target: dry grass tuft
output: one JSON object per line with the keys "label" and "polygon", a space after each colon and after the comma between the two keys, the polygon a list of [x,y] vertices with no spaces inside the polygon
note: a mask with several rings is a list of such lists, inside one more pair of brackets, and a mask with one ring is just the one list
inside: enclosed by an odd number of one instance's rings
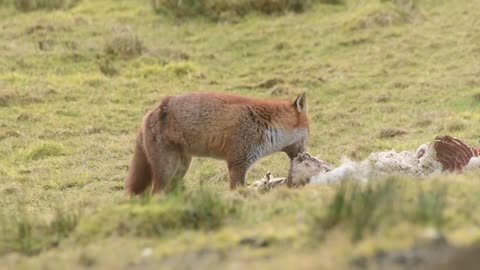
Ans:
{"label": "dry grass tuft", "polygon": [[108,54],[126,59],[136,57],[142,54],[145,49],[143,43],[139,38],[136,32],[129,27],[124,28],[120,28],[116,29],[110,39],[106,42],[104,51]]}

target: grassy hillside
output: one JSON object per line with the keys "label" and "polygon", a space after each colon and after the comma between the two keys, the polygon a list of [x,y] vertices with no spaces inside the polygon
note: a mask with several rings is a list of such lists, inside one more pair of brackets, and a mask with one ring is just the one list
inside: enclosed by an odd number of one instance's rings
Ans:
{"label": "grassy hillside", "polygon": [[[480,1],[389,0],[333,1],[198,1],[205,6],[194,6],[190,0],[178,7],[175,1],[119,0],[41,1],[0,1],[0,269],[71,269],[92,267],[106,269],[235,269],[245,267],[256,269],[410,269],[425,267],[458,247],[468,247],[480,242],[480,215],[474,210],[480,206],[480,174],[440,176],[428,180],[391,178],[367,185],[344,184],[292,190],[282,189],[263,195],[244,190],[228,192],[228,172],[222,161],[195,158],[185,179],[186,191],[168,196],[129,200],[124,196],[123,183],[133,151],[134,138],[143,115],[165,96],[195,91],[218,91],[262,98],[268,97],[294,99],[297,94],[306,91],[312,124],[309,152],[337,166],[342,155],[359,160],[378,150],[411,150],[441,134],[455,135],[474,147],[480,138],[480,35],[478,21],[480,17]],[[259,161],[249,172],[248,182],[259,179],[269,170],[276,176],[286,175],[288,160],[285,155],[277,154]],[[410,264],[415,253],[421,258],[419,264]]]}

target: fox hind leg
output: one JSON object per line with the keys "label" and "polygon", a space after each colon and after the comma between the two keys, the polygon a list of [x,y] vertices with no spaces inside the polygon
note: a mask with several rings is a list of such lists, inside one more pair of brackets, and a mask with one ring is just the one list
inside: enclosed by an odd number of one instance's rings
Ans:
{"label": "fox hind leg", "polygon": [[176,171],[172,178],[168,181],[167,187],[166,190],[169,191],[174,191],[181,187],[183,187],[182,186],[181,182],[189,167],[191,162],[192,158],[191,156],[184,153],[182,154],[181,154],[179,163]]}
{"label": "fox hind leg", "polygon": [[161,135],[155,136],[147,131],[144,137],[146,153],[151,167],[152,175],[152,193],[157,193],[166,190],[170,185],[171,180],[177,175],[186,170],[183,160],[183,153],[177,146],[169,142]]}
{"label": "fox hind leg", "polygon": [[161,145],[153,149],[151,148],[147,150],[149,152],[148,156],[152,169],[152,193],[157,193],[165,190],[171,178],[173,178],[181,164],[180,159],[180,153],[172,149],[166,145]]}

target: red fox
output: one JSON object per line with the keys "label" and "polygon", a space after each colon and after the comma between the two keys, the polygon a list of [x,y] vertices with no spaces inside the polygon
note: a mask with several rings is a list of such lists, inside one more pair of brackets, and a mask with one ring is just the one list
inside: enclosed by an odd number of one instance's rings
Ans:
{"label": "red fox", "polygon": [[153,193],[176,186],[179,180],[183,178],[190,164],[192,156],[208,157],[226,160],[228,166],[230,181],[230,189],[234,189],[240,185],[244,186],[247,171],[251,165],[259,159],[275,152],[284,151],[292,161],[298,154],[304,152],[309,133],[309,121],[307,116],[306,93],[299,95],[293,103],[286,100],[264,100],[248,98],[234,95],[210,93],[192,93],[178,96],[167,96],[161,101],[160,105],[145,115],[142,126],[137,137],[135,151],[126,181],[126,192],[131,195],[142,194],[150,185]]}

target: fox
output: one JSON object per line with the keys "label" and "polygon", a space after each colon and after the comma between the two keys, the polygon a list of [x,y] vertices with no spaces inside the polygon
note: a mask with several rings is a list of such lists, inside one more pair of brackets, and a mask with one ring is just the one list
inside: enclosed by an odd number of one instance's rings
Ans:
{"label": "fox", "polygon": [[307,104],[306,93],[302,93],[293,101],[277,99],[255,99],[237,95],[216,93],[189,93],[187,94],[164,97],[154,109],[146,113],[137,136],[133,156],[125,182],[126,193],[132,196],[143,194],[149,187],[152,194],[174,189],[183,178],[189,167],[193,157],[207,157],[226,161],[229,175],[229,184],[231,191],[246,184],[246,174],[250,167],[261,158],[277,152],[285,152],[291,161],[299,154],[305,152],[309,134],[309,120],[307,114]]}

